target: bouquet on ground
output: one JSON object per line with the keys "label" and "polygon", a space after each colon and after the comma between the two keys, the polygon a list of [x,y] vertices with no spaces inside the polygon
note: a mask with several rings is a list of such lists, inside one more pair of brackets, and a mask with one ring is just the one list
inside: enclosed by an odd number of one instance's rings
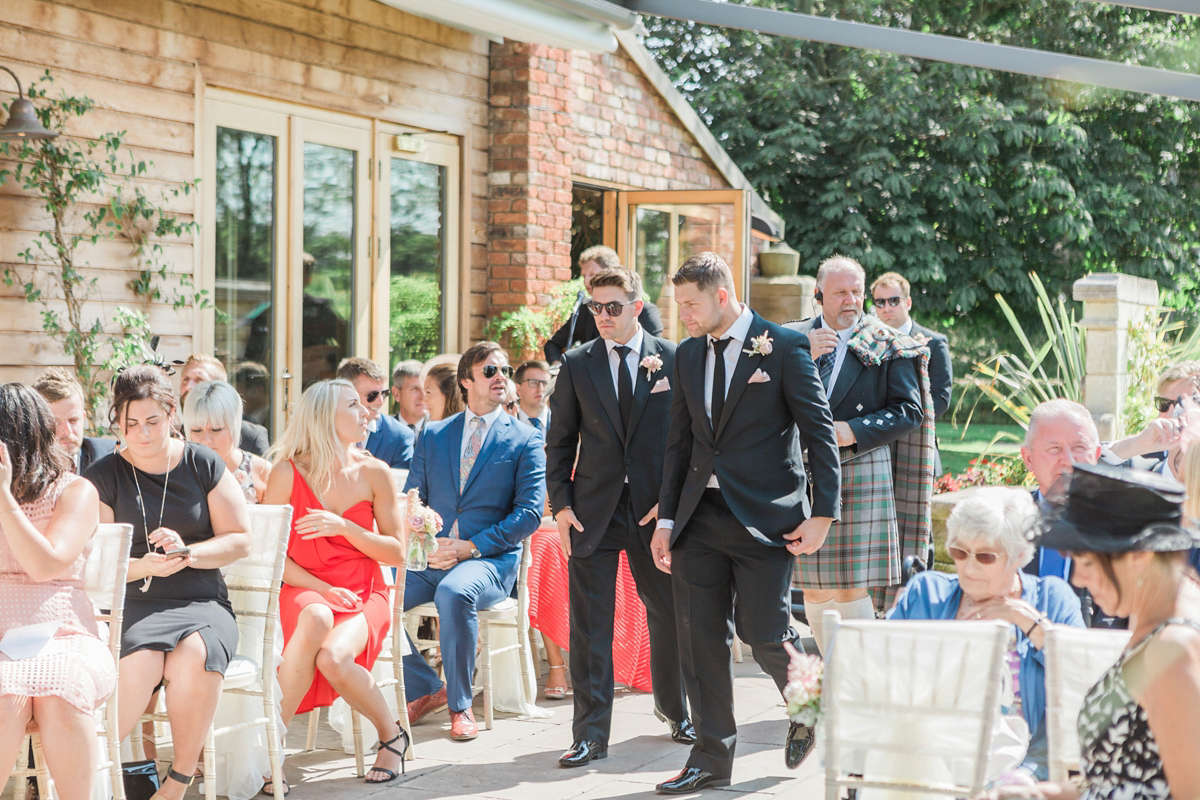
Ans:
{"label": "bouquet on ground", "polygon": [[428,564],[428,556],[437,550],[437,534],[443,529],[443,521],[438,513],[421,502],[418,489],[408,490],[406,497],[405,519],[408,528],[409,538],[407,569],[411,571],[424,571]]}
{"label": "bouquet on ground", "polygon": [[792,650],[788,673],[788,682],[784,688],[783,693],[790,721],[810,728],[815,726],[820,716],[824,661],[818,656],[797,652]]}

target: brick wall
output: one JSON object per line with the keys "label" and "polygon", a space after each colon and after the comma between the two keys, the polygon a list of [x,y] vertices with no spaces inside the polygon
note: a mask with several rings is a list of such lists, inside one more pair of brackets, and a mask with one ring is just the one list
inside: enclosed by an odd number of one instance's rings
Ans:
{"label": "brick wall", "polygon": [[[492,44],[489,112],[488,261],[486,280],[475,282],[476,304],[491,315],[525,305],[545,306],[551,287],[570,278],[571,190],[573,179],[631,189],[726,189],[729,185],[649,81],[622,50],[614,54],[594,54],[511,42]],[[473,318],[473,336],[481,336],[486,319]]]}

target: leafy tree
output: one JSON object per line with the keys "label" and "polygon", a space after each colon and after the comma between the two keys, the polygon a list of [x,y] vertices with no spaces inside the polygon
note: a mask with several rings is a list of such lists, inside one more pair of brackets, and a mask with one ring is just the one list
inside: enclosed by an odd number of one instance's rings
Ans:
{"label": "leafy tree", "polygon": [[[1121,271],[1158,280],[1176,308],[1196,309],[1200,159],[1195,131],[1200,125],[1200,106],[1177,99],[1135,95],[869,51],[648,17],[646,44],[753,184],[786,219],[788,241],[802,254],[802,268],[812,273],[822,259],[837,252],[856,257],[872,275],[892,268],[905,274],[919,293],[914,313],[995,347],[1010,328],[992,296],[1002,292],[1025,327],[1039,326],[1036,295],[1026,273],[1038,273],[1050,294],[1070,294],[1070,283],[1089,272]],[[1200,24],[1196,19],[1071,0],[749,0],[746,4],[1194,72],[1200,53],[1194,46]]]}

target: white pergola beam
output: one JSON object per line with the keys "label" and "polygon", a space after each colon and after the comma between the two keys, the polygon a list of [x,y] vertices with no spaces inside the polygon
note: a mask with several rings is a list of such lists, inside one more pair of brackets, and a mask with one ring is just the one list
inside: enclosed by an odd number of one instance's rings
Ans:
{"label": "white pergola beam", "polygon": [[[880,26],[709,0],[625,0],[626,7],[637,12],[720,27],[756,31],[766,34],[893,53],[913,57],[1133,92],[1160,95],[1200,101],[1200,76],[1174,71],[1118,63],[1097,59]],[[1168,5],[1176,0],[1155,0],[1154,7]]]}

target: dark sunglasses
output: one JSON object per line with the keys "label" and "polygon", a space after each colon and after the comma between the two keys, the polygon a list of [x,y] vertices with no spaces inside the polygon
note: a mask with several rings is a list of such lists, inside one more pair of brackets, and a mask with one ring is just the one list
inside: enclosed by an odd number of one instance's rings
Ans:
{"label": "dark sunglasses", "polygon": [[367,392],[365,396],[367,403],[373,403],[383,394],[383,390],[372,390],[374,391]]}
{"label": "dark sunglasses", "polygon": [[882,307],[883,306],[890,306],[895,307],[901,304],[901,303],[904,298],[900,296],[885,298],[872,298],[874,305]]}
{"label": "dark sunglasses", "polygon": [[[998,562],[999,554],[990,552],[978,552],[973,555],[977,562],[983,565],[992,565]],[[951,558],[956,562],[967,560],[971,554],[959,548],[949,547],[947,551]]]}
{"label": "dark sunglasses", "polygon": [[492,379],[498,372],[507,378],[511,378],[514,372],[513,367],[507,365],[503,366],[489,365],[482,366],[482,374],[485,379]]}
{"label": "dark sunglasses", "polygon": [[1156,396],[1153,401],[1155,407],[1159,413],[1167,413],[1175,405],[1180,402],[1179,398],[1171,399],[1159,396]]}
{"label": "dark sunglasses", "polygon": [[617,317],[621,315],[625,306],[632,305],[636,300],[623,303],[615,301],[604,304],[595,301],[591,301],[585,304],[589,311],[595,316],[599,316],[602,310],[607,312],[610,317]]}

